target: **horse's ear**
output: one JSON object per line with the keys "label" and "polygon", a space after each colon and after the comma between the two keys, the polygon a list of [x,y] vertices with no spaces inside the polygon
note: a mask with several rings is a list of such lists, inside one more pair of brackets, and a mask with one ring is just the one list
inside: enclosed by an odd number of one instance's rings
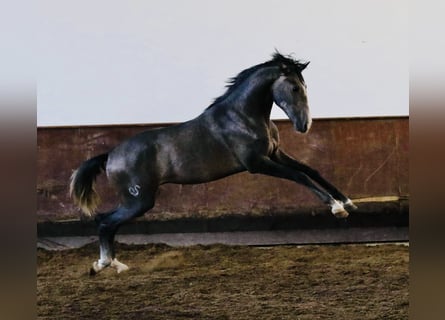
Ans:
{"label": "horse's ear", "polygon": [[308,62],[300,64],[299,67],[300,67],[300,71],[302,71],[309,65],[310,61],[308,61]]}

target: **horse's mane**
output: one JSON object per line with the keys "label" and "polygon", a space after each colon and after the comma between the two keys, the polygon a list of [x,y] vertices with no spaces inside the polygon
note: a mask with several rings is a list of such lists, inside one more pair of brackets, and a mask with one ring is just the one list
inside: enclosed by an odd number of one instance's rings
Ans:
{"label": "horse's mane", "polygon": [[207,109],[221,102],[225,99],[234,91],[248,78],[254,73],[258,70],[265,67],[278,66],[283,69],[287,69],[289,73],[290,72],[296,72],[301,78],[301,70],[304,69],[305,64],[298,60],[293,59],[290,55],[286,57],[277,51],[272,55],[272,59],[263,63],[256,65],[242,71],[236,76],[229,79],[226,86],[227,89],[225,93],[219,97],[217,97],[211,105]]}

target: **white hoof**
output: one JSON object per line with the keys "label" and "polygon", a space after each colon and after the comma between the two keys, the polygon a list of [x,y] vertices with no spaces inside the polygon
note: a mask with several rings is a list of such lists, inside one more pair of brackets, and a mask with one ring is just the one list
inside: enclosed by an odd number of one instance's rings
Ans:
{"label": "white hoof", "polygon": [[124,271],[126,271],[130,268],[128,266],[120,262],[115,258],[116,259],[113,259],[110,265],[112,267],[116,269],[117,273],[120,273]]}
{"label": "white hoof", "polygon": [[331,205],[331,211],[337,219],[338,218],[345,218],[349,216],[349,213],[344,209],[343,204],[335,200],[334,201]]}
{"label": "white hoof", "polygon": [[94,262],[91,269],[90,270],[90,275],[94,275],[101,271],[105,268],[109,266],[110,264],[111,263],[105,264],[103,263],[99,260]]}

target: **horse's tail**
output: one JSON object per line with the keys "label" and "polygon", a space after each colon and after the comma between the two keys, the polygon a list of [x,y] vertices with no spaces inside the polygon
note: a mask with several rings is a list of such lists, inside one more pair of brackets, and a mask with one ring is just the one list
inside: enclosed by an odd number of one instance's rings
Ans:
{"label": "horse's tail", "polygon": [[84,213],[89,216],[92,216],[100,202],[100,198],[94,187],[94,183],[97,175],[101,174],[101,169],[105,171],[105,165],[108,158],[108,153],[105,153],[92,158],[82,163],[78,169],[73,172],[70,183],[70,195],[73,199],[75,204],[79,206]]}

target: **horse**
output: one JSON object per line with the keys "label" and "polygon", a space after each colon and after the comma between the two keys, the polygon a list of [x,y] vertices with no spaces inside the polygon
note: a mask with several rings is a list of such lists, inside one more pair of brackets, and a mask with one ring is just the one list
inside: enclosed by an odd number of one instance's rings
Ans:
{"label": "horse", "polygon": [[[195,184],[208,182],[245,171],[291,180],[307,187],[324,203],[330,207],[332,213],[339,218],[346,218],[349,214],[346,209],[357,209],[352,201],[311,167],[293,158],[280,148],[279,132],[276,126],[270,119],[271,110],[274,103],[282,109],[291,121],[295,130],[301,133],[307,133],[311,126],[312,120],[310,116],[306,84],[301,72],[310,64],[275,51],[270,60],[241,71],[237,76],[228,81],[226,92],[215,100],[197,117],[189,121],[167,127],[148,130],[129,138],[108,152],[91,158],[82,163],[72,174],[70,184],[70,194],[76,204],[88,216],[94,217],[97,227],[99,238],[100,256],[90,269],[92,276],[107,267],[113,267],[119,273],[130,268],[116,259],[114,244],[115,235],[121,225],[144,214],[154,206],[156,192],[159,186],[166,183],[183,184]],[[95,213],[100,199],[94,188],[94,180],[104,170],[109,183],[115,188],[121,199],[115,210],[103,213]]]}

